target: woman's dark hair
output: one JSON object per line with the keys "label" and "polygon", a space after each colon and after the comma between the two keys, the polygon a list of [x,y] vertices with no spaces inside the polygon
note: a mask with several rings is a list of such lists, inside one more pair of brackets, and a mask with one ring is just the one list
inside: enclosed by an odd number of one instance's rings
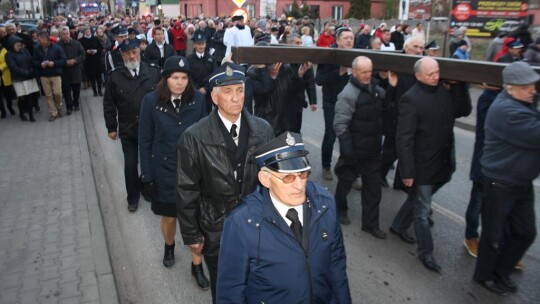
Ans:
{"label": "woman's dark hair", "polygon": [[[160,80],[156,86],[157,104],[161,106],[165,105],[165,104],[171,100],[171,93],[168,87],[167,83],[167,79],[171,77],[172,73],[164,77]],[[191,79],[188,74],[188,83],[184,91],[181,96],[181,103],[186,104],[192,101],[194,97],[194,88]]]}

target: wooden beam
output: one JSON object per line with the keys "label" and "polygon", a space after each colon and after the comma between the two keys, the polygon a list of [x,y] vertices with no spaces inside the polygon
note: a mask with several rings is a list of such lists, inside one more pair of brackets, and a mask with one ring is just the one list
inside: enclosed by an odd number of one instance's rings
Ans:
{"label": "wooden beam", "polygon": [[[243,63],[262,64],[269,64],[277,62],[292,63],[301,63],[309,61],[315,64],[338,64],[346,66],[351,66],[352,60],[358,56],[364,56],[368,57],[372,60],[374,69],[385,71],[387,70],[402,73],[413,73],[413,65],[421,56],[406,55],[400,53],[353,49],[349,50],[330,48],[315,48],[288,46],[259,46],[255,47],[233,47],[233,58],[235,62]],[[436,57],[440,67],[440,74],[442,79],[461,81],[472,83],[486,83],[492,85],[502,85],[502,70],[507,64],[478,61],[452,59],[448,58]],[[540,74],[540,67],[532,67],[536,72]]]}

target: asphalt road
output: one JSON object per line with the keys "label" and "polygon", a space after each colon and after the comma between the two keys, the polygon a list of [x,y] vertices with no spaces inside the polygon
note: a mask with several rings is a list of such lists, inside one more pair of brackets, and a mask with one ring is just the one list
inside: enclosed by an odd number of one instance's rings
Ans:
{"label": "asphalt road", "polygon": [[[442,274],[435,274],[425,269],[416,256],[416,247],[404,243],[392,234],[385,240],[378,240],[360,230],[360,192],[352,190],[349,196],[350,214],[352,224],[343,228],[346,246],[349,282],[354,303],[537,303],[540,298],[540,246],[537,240],[524,257],[525,269],[512,276],[519,285],[519,292],[503,298],[491,294],[471,281],[475,259],[468,255],[463,247],[464,217],[471,186],[468,176],[474,140],[474,133],[456,128],[457,158],[457,170],[452,180],[434,196],[434,219],[436,224],[432,230],[435,244],[435,257],[442,267]],[[127,210],[123,172],[123,158],[120,142],[109,140],[104,124],[101,99],[93,98],[83,108],[94,172],[110,251],[114,275],[121,303],[211,303],[210,292],[198,290],[190,274],[190,253],[182,244],[181,238],[177,235],[176,263],[171,270],[162,266],[163,242],[159,226],[159,218],[150,211],[150,204],[141,199],[139,210],[131,215]],[[330,182],[321,180],[320,145],[324,131],[322,108],[314,112],[304,111],[303,135],[313,168],[311,179],[329,188],[332,193],[335,189],[336,179]],[[381,206],[381,228],[385,231],[405,198],[404,193],[384,188]],[[337,161],[338,147],[336,143],[333,164]],[[540,194],[537,184],[536,197]],[[394,176],[391,170],[389,177]]]}

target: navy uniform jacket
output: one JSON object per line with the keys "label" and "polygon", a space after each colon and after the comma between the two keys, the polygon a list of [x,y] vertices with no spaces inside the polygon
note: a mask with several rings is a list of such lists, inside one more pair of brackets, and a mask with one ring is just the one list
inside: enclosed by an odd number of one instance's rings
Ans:
{"label": "navy uniform jacket", "polygon": [[260,188],[245,198],[243,203],[232,212],[226,220],[222,234],[217,283],[217,303],[351,303],[351,299],[346,271],[346,257],[341,230],[338,220],[334,198],[327,190],[309,181],[306,186],[308,201],[304,204],[303,245],[297,241],[290,228],[274,207],[269,195],[269,190]]}
{"label": "navy uniform jacket", "polygon": [[175,187],[177,163],[177,147],[178,141],[181,135],[187,128],[206,116],[204,102],[204,96],[198,92],[194,92],[194,99],[188,103],[181,105],[179,111],[177,112],[170,101],[165,102],[157,100],[156,92],[151,92],[143,98],[140,114],[139,127],[139,144],[141,171],[141,178],[143,182],[154,182],[159,194],[158,201],[164,203],[170,203],[175,204]]}
{"label": "navy uniform jacket", "polygon": [[138,138],[138,126],[140,109],[143,97],[154,90],[157,83],[161,77],[159,67],[141,62],[138,77],[134,77],[128,69],[124,65],[112,71],[108,78],[103,102],[105,123],[108,132],[119,132],[119,137],[123,139],[134,139]]}

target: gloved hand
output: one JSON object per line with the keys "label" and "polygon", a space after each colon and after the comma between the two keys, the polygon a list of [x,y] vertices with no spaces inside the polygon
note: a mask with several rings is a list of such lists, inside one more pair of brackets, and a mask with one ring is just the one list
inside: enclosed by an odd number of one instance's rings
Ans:
{"label": "gloved hand", "polygon": [[158,199],[159,196],[157,187],[154,183],[153,181],[151,182],[142,182],[142,189],[141,193],[146,201],[151,202]]}

